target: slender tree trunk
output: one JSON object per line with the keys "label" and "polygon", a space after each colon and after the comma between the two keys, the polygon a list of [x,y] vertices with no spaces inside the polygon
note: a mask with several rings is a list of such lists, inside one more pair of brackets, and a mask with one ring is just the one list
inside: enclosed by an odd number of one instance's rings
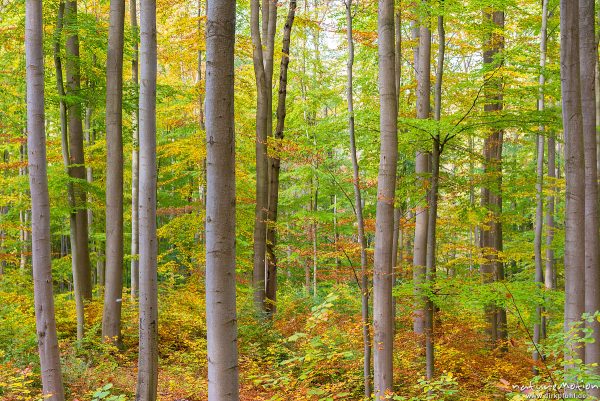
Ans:
{"label": "slender tree trunk", "polygon": [[[422,288],[426,280],[426,268],[428,224],[428,214],[427,199],[425,195],[424,202],[420,202],[416,209],[416,216],[413,261],[413,270],[416,301],[413,324],[415,333],[420,334],[425,334],[426,307],[427,301]],[[419,45],[416,57],[417,81],[417,119],[430,119],[430,93],[431,85],[430,78],[431,34],[427,23],[428,17],[420,17],[418,32]],[[427,185],[430,162],[430,156],[428,152],[422,149],[417,151],[415,169],[420,182],[420,186],[424,191]]]}
{"label": "slender tree trunk", "polygon": [[[595,2],[591,0],[579,0],[579,41],[581,96],[585,169],[584,187],[585,191],[585,281],[585,312],[592,314],[600,310],[600,251],[598,211],[598,190],[596,153],[597,149],[596,136],[596,98],[594,85],[589,84],[594,81],[596,64],[598,56],[595,33]],[[585,364],[597,364],[592,370],[596,374],[600,373],[600,325],[595,318],[593,323],[586,323],[586,327],[592,330],[592,336],[596,341],[585,343]],[[600,394],[600,389],[588,390],[588,394],[596,396]]]}
{"label": "slender tree trunk", "polygon": [[554,209],[556,186],[554,182],[556,175],[555,155],[556,155],[555,133],[551,130],[548,135],[548,176],[550,183],[550,193],[546,200],[547,205],[546,209],[546,256],[544,282],[547,289],[556,289],[555,272],[555,259],[553,246],[554,234]]}
{"label": "slender tree trunk", "polygon": [[121,314],[123,279],[123,153],[122,126],[123,64],[124,29],[125,0],[110,0],[110,22],[106,71],[106,132],[107,154],[106,189],[106,264],[104,302],[104,307],[102,323],[102,337],[107,340],[119,344],[121,339]]}
{"label": "slender tree trunk", "polygon": [[49,401],[61,401],[65,399],[61,373],[60,360],[54,311],[53,286],[51,263],[50,218],[45,137],[44,102],[43,22],[42,7],[42,0],[26,0],[25,40],[26,62],[27,112],[27,137],[29,180],[31,195],[32,223],[32,256],[36,325],[43,394]]}
{"label": "slender tree trunk", "polygon": [[[131,235],[131,254],[132,258],[131,263],[131,300],[137,299],[139,290],[139,128],[139,109],[136,101],[132,115],[133,142],[132,149],[132,213],[131,218],[132,222]],[[133,57],[131,61],[132,75],[132,82],[135,88],[138,88],[138,73],[139,69],[138,62],[138,43],[135,39]],[[137,20],[137,0],[130,0],[130,17],[132,29],[137,36],[139,30]]]}
{"label": "slender tree trunk", "polygon": [[[268,313],[271,314],[275,313],[276,309],[277,275],[277,260],[275,252],[275,248],[277,239],[276,234],[277,210],[278,206],[279,192],[280,159],[277,149],[269,160],[270,169],[268,225],[266,243],[267,260],[266,295],[267,303],[265,306]],[[280,67],[278,100],[276,117],[277,121],[275,135],[275,140],[283,140],[286,112],[287,78],[289,61],[291,32],[295,16],[297,4],[296,0],[291,0],[287,17],[283,32],[282,53]]]}
{"label": "slender tree trunk", "polygon": [[[86,175],[84,153],[81,102],[80,64],[77,13],[77,0],[66,0],[64,11],[64,22],[69,31],[66,41],[66,64],[67,96],[66,100],[68,120],[69,164],[69,175],[76,180],[86,181]],[[78,185],[73,185],[75,213],[75,242],[71,244],[75,262],[74,281],[76,296],[88,301],[92,296],[91,275],[88,240],[88,229],[86,203],[87,197],[85,189]]]}
{"label": "slender tree trunk", "polygon": [[[27,228],[29,224],[28,219],[29,215],[28,210],[23,210],[19,212],[20,232],[19,234],[21,243],[20,244],[20,271],[24,272],[26,268],[27,261],[28,241],[28,232]],[[22,144],[20,147],[20,161],[25,163],[26,159],[26,144]],[[19,167],[19,175],[24,176],[28,174],[26,167]],[[1,233],[2,241],[4,240],[4,233]]]}
{"label": "slender tree trunk", "polygon": [[234,401],[239,399],[235,269],[235,142],[234,117],[234,51],[235,29],[235,1],[212,0],[208,3],[207,42],[206,106],[207,156],[206,280],[206,301],[208,356],[208,401]]}
{"label": "slender tree trunk", "polygon": [[[439,129],[438,125],[438,130],[433,140],[431,176],[431,184],[429,202],[426,266],[426,280],[431,289],[434,284],[436,276],[436,262],[437,224],[439,188],[439,181],[442,146]],[[438,36],[438,45],[437,66],[434,97],[434,120],[439,122],[441,117],[441,107],[443,75],[444,71],[445,43],[445,33],[443,15],[439,15],[437,20]],[[426,375],[427,379],[431,380],[435,374],[434,367],[434,320],[435,306],[430,296],[428,296],[426,305],[425,326]]]}
{"label": "slender tree trunk", "polygon": [[394,12],[394,2],[390,0],[380,0],[378,12],[378,42],[380,109],[380,160],[378,178],[377,198],[373,289],[374,287],[373,319],[374,339],[374,391],[378,401],[386,398],[385,393],[391,391],[393,386],[393,332],[392,291],[392,250],[395,189],[398,153],[397,114],[397,96],[395,88]]}
{"label": "slender tree trunk", "polygon": [[[539,132],[537,136],[537,156],[536,209],[535,232],[534,244],[535,264],[535,280],[540,291],[544,284],[544,271],[542,255],[543,213],[543,189],[544,143],[545,127],[542,123],[539,128]],[[544,89],[545,83],[545,74],[547,38],[548,0],[542,0],[542,21],[540,33],[540,65],[538,111],[542,112],[545,107]],[[534,326],[533,340],[535,344],[539,343],[540,339],[544,337],[546,323],[543,314],[543,305],[536,305],[536,322]],[[534,361],[539,360],[541,356],[535,349],[533,353],[533,357]],[[534,368],[534,373],[538,372]]]}
{"label": "slender tree trunk", "polygon": [[[267,147],[269,106],[267,85],[267,78],[263,53],[263,41],[261,37],[259,16],[260,12],[260,0],[251,0],[251,34],[253,46],[253,61],[257,91],[256,132],[256,203],[255,210],[254,241],[253,250],[254,254],[253,261],[254,265],[253,270],[254,303],[257,311],[261,312],[265,310],[266,231],[266,226],[268,207],[268,170]],[[265,2],[263,2],[263,38],[266,38],[265,23]],[[268,25],[268,12],[266,21]]]}
{"label": "slender tree trunk", "polygon": [[[503,132],[499,129],[493,128],[484,141],[484,170],[486,177],[482,190],[481,206],[487,210],[487,220],[480,230],[480,246],[486,260],[480,268],[484,284],[504,279],[503,266],[499,254],[502,250],[502,224],[500,220],[502,211],[502,160]],[[484,12],[484,20],[490,25],[488,37],[484,46],[484,63],[499,68],[502,64],[497,59],[497,55],[503,50],[504,42],[503,34],[494,32],[496,28],[503,29],[504,25],[504,11]],[[485,308],[485,313],[487,321],[487,331],[493,347],[499,341],[506,339],[506,310],[489,303]],[[486,100],[484,107],[486,113],[499,113],[502,109],[502,78],[490,76],[485,78],[484,89]]]}
{"label": "slender tree trunk", "polygon": [[371,354],[369,320],[369,290],[367,248],[365,233],[360,182],[360,176],[355,137],[355,123],[353,93],[353,75],[354,53],[354,44],[352,32],[353,23],[352,8],[352,0],[347,0],[346,5],[346,29],[348,45],[347,80],[348,125],[350,145],[350,153],[353,169],[353,179],[355,211],[357,221],[358,239],[360,247],[361,261],[361,303],[363,346],[363,369],[364,391],[365,398],[371,399]]}
{"label": "slender tree trunk", "polygon": [[[312,242],[312,261],[313,275],[312,279],[313,291],[313,297],[317,297],[317,280],[318,258],[318,254],[317,252],[318,248],[317,243],[317,227],[318,229],[316,213],[313,212],[312,226],[311,224]],[[318,212],[318,184],[314,191],[314,202],[311,201],[312,205],[311,210],[314,212]],[[315,169],[313,167],[313,175]]]}
{"label": "slender tree trunk", "polygon": [[[65,8],[65,3],[60,1],[57,18],[57,23],[54,34],[54,60],[59,101],[60,127],[62,151],[62,156],[67,174],[71,174],[69,169],[70,163],[67,112],[67,107],[65,99],[62,64],[60,56],[60,40],[62,33]],[[69,215],[70,225],[71,258],[73,279],[76,289],[75,293],[77,328],[77,339],[82,340],[84,333],[84,299],[82,293],[78,291],[79,275],[77,248],[75,245],[77,240],[77,229],[76,231],[77,219],[75,197],[73,182],[69,181],[67,184],[67,192],[70,211]]]}
{"label": "slender tree trunk", "polygon": [[142,195],[139,199],[139,239],[140,243],[139,256],[139,331],[140,335],[139,344],[138,377],[136,396],[136,401],[156,401],[157,395],[158,365],[158,326],[157,255],[158,245],[156,229],[157,224],[156,213],[157,170],[156,155],[156,96],[157,60],[156,0],[140,0],[140,77],[139,108],[139,135],[140,139],[139,162],[140,173],[139,180],[139,190]]}
{"label": "slender tree trunk", "polygon": [[[561,0],[560,4],[561,60],[561,88],[562,98],[563,124],[565,139],[565,164],[566,192],[565,221],[565,311],[564,327],[565,333],[569,331],[572,324],[580,320],[585,309],[584,285],[585,271],[585,176],[583,126],[580,83],[579,28],[578,8],[573,6],[573,1]],[[584,350],[576,343],[566,341],[570,351],[565,355],[567,360],[575,358],[584,360]]]}

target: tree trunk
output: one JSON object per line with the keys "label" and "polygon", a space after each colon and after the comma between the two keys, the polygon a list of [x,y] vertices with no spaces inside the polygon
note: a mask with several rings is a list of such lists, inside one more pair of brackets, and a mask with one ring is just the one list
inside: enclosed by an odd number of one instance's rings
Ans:
{"label": "tree trunk", "polygon": [[[59,100],[60,128],[61,135],[62,155],[63,160],[67,174],[71,175],[70,166],[68,127],[67,114],[67,107],[65,99],[65,91],[63,77],[62,62],[60,56],[60,40],[62,33],[65,8],[64,2],[60,2],[57,17],[57,23],[54,34],[54,60]],[[67,184],[67,192],[70,211],[69,215],[70,225],[71,258],[73,279],[75,286],[76,316],[77,322],[77,339],[82,340],[84,333],[84,298],[81,291],[78,291],[80,278],[78,263],[77,247],[75,246],[77,239],[77,232],[76,228],[77,222],[76,203],[73,183],[70,180]]]}
{"label": "tree trunk", "polygon": [[125,0],[110,0],[110,22],[106,70],[106,132],[107,154],[106,189],[106,264],[104,302],[102,325],[102,335],[103,339],[119,344],[121,339],[121,314],[123,279],[123,153],[122,126],[123,60]]}
{"label": "tree trunk", "polygon": [[357,221],[358,239],[360,247],[361,263],[361,303],[363,346],[363,369],[364,391],[365,398],[371,399],[371,354],[369,320],[369,290],[367,248],[364,225],[361,190],[360,185],[360,176],[355,137],[355,123],[353,93],[353,75],[354,53],[354,44],[352,30],[353,17],[352,12],[352,0],[347,0],[346,5],[346,14],[348,50],[347,73],[347,83],[348,125],[350,145],[350,153],[353,169],[354,207]]}
{"label": "tree trunk", "polygon": [[[584,184],[585,192],[585,274],[585,312],[592,314],[600,310],[600,269],[598,205],[598,192],[596,152],[597,148],[596,137],[596,104],[595,87],[589,83],[594,82],[596,64],[598,56],[595,33],[595,2],[591,0],[579,0],[579,42],[581,93],[585,174]],[[592,330],[592,336],[596,341],[585,343],[585,364],[597,364],[592,370],[597,375],[600,371],[598,365],[600,361],[600,325],[596,319],[591,323],[586,323],[586,327]],[[600,389],[588,390],[588,394],[596,396],[600,394]]]}
{"label": "tree trunk", "polygon": [[[433,139],[433,145],[431,163],[431,184],[429,202],[426,266],[426,280],[431,290],[435,281],[436,275],[436,253],[437,233],[436,229],[437,225],[439,188],[439,181],[442,146],[439,129],[439,125],[437,131]],[[435,86],[434,109],[434,120],[439,122],[441,117],[441,110],[442,88],[444,68],[445,46],[445,35],[443,15],[438,15],[438,49],[437,66]],[[425,326],[426,375],[427,380],[431,380],[435,374],[434,367],[434,320],[435,306],[430,296],[428,296],[426,305]]]}
{"label": "tree trunk", "polygon": [[45,127],[44,114],[44,91],[43,30],[42,2],[38,0],[26,0],[25,40],[26,60],[27,114],[27,137],[29,180],[31,195],[32,223],[32,256],[36,326],[43,393],[45,398],[51,401],[64,401],[64,396],[55,318],[51,261],[50,212],[48,188]]}
{"label": "tree trunk", "polygon": [[[86,181],[86,172],[84,164],[83,128],[81,114],[81,103],[80,94],[81,90],[80,73],[79,44],[77,14],[77,0],[69,0],[65,2],[64,15],[65,25],[71,33],[66,40],[66,64],[67,96],[66,101],[68,118],[69,152],[69,173],[72,178],[82,181]],[[71,246],[76,259],[75,264],[74,280],[75,290],[85,301],[92,298],[91,274],[88,241],[88,229],[86,203],[87,197],[85,189],[78,185],[73,185],[75,211],[75,241]]]}
{"label": "tree trunk", "polygon": [[[564,326],[565,332],[569,331],[573,323],[580,321],[585,308],[585,299],[584,295],[585,287],[585,255],[584,251],[585,237],[585,176],[583,126],[580,83],[579,30],[578,8],[574,7],[571,1],[561,0],[560,4],[561,60],[561,84],[563,124],[565,139],[565,168],[566,188],[565,225],[565,313]],[[584,360],[583,347],[567,340],[569,350],[564,357],[568,360],[575,358]],[[566,370],[571,366],[566,365]]]}
{"label": "tree trunk", "polygon": [[[26,268],[27,262],[28,240],[28,232],[27,228],[29,224],[28,219],[29,215],[28,210],[23,210],[19,212],[20,231],[19,235],[21,243],[20,244],[20,261],[19,265],[20,271],[24,272]],[[22,144],[20,147],[20,161],[25,163],[26,159],[26,144]],[[24,177],[28,173],[26,167],[19,167],[19,175]],[[2,241],[4,240],[4,233],[1,233]]]}
{"label": "tree trunk", "polygon": [[207,41],[206,108],[207,152],[206,259],[206,302],[208,357],[208,401],[233,401],[239,399],[237,337],[235,262],[235,158],[234,101],[234,51],[235,29],[235,1],[214,1],[208,3]]}
{"label": "tree trunk", "polygon": [[[537,136],[537,164],[536,171],[537,175],[536,190],[536,209],[535,232],[534,244],[535,264],[535,280],[540,291],[544,284],[544,271],[542,255],[543,213],[543,179],[544,143],[545,127],[542,123],[539,128],[539,132]],[[547,42],[548,0],[542,0],[542,21],[540,33],[540,65],[538,111],[542,112],[545,107],[544,89],[545,83],[545,73]],[[545,337],[545,320],[543,316],[543,305],[536,305],[536,322],[534,326],[533,341],[535,346],[539,343],[540,339]],[[535,348],[533,354],[533,361],[539,360],[541,356]],[[534,374],[538,371],[534,369]]]}
{"label": "tree trunk", "polygon": [[[503,133],[501,129],[491,128],[491,131],[484,140],[484,170],[486,177],[481,191],[482,195],[481,204],[487,211],[487,218],[480,231],[480,246],[486,260],[480,268],[484,284],[504,279],[503,266],[499,254],[502,250],[502,224],[500,220],[502,211],[502,159]],[[504,11],[493,11],[484,13],[484,19],[490,26],[487,40],[484,46],[484,64],[492,65],[500,69],[501,61],[497,60],[497,55],[502,51],[504,44],[503,34],[495,33],[495,28],[504,29]],[[498,341],[506,340],[506,312],[504,308],[490,304],[485,306],[485,313],[487,321],[487,332],[493,347]],[[502,109],[502,82],[501,78],[490,75],[485,78],[484,89],[486,100],[484,111],[488,113],[499,113]]]}
{"label": "tree trunk", "polygon": [[268,116],[271,112],[268,108],[270,104],[268,97],[268,85],[262,46],[262,41],[267,35],[265,26],[268,22],[268,14],[265,9],[263,1],[263,38],[261,38],[259,17],[260,11],[260,5],[259,0],[251,0],[251,34],[253,46],[253,61],[257,91],[256,132],[256,197],[253,253],[254,251],[253,264],[254,303],[257,312],[265,312],[266,229],[266,225],[268,209],[268,160],[267,156]]}
{"label": "tree trunk", "polygon": [[157,62],[156,5],[156,0],[141,0],[140,7],[140,56],[140,79],[141,83],[139,95],[139,135],[140,139],[139,162],[140,173],[139,180],[139,190],[142,195],[139,200],[139,239],[140,243],[139,258],[139,345],[138,376],[136,401],[156,401],[157,395],[158,365],[158,337],[157,250],[158,246],[156,228],[157,224],[156,217],[157,166],[156,161],[156,96]]}
{"label": "tree trunk", "polygon": [[[413,270],[416,301],[413,326],[415,334],[425,334],[426,307],[427,300],[423,295],[423,285],[426,279],[426,265],[427,249],[428,217],[427,196],[424,196],[424,202],[419,202],[416,211],[415,234],[413,261]],[[428,17],[420,17],[418,32],[419,44],[418,51],[416,55],[417,85],[417,119],[430,119],[430,90],[431,86],[430,77],[431,34],[428,26],[424,24]],[[430,156],[428,152],[422,149],[417,151],[415,166],[421,189],[425,190],[428,179],[427,175],[430,171]]]}
{"label": "tree trunk", "polygon": [[380,112],[380,159],[378,177],[374,265],[374,302],[373,306],[374,352],[374,389],[377,401],[385,399],[385,393],[391,391],[393,386],[393,331],[392,294],[392,251],[395,189],[398,152],[397,117],[397,98],[395,85],[394,1],[390,0],[380,0],[378,12],[378,41]]}
{"label": "tree trunk", "polygon": [[[131,300],[137,299],[139,290],[139,106],[136,102],[132,116],[133,143],[132,146],[132,213],[131,218],[132,222],[131,235],[131,254],[132,258],[131,263]],[[138,88],[138,43],[136,39],[134,42],[134,50],[131,63],[132,73],[132,82],[135,88]],[[132,29],[137,36],[139,29],[137,19],[137,13],[136,0],[130,0],[130,17]]]}
{"label": "tree trunk", "polygon": [[[266,293],[267,302],[265,308],[269,314],[275,313],[276,309],[277,273],[277,261],[275,253],[276,239],[276,228],[279,188],[280,158],[278,154],[279,150],[275,150],[269,160],[270,166],[268,224],[266,243],[267,260]],[[295,16],[295,12],[297,5],[296,0],[291,0],[287,17],[283,33],[282,54],[280,68],[278,100],[276,117],[277,121],[275,135],[276,140],[282,140],[284,136],[284,131],[286,112],[287,78],[289,60],[291,32]]]}

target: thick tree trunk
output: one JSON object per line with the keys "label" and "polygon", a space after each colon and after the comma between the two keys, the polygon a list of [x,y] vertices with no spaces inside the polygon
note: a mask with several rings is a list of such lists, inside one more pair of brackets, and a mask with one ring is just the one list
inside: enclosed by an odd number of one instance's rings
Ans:
{"label": "thick tree trunk", "polygon": [[140,139],[139,162],[140,173],[139,180],[139,190],[142,195],[139,200],[139,239],[140,243],[139,258],[139,330],[140,336],[139,343],[138,376],[136,401],[156,401],[157,395],[158,365],[158,326],[157,257],[158,245],[156,229],[157,224],[156,217],[157,166],[156,161],[156,101],[157,55],[156,0],[141,0],[140,15],[141,38],[140,43],[140,79],[141,83],[139,97],[139,133]]}
{"label": "thick tree trunk", "polygon": [[[131,263],[131,300],[137,299],[139,290],[139,191],[139,117],[138,104],[136,104],[132,116],[133,143],[132,148],[132,213],[131,217],[132,223],[131,230],[131,254],[132,258]],[[134,43],[134,48],[133,57],[131,61],[132,75],[132,82],[135,88],[138,88],[138,43],[136,39]],[[137,34],[139,30],[137,20],[137,9],[136,4],[137,0],[130,0],[130,17],[132,30]]]}
{"label": "thick tree trunk", "polygon": [[121,314],[123,279],[123,152],[122,125],[123,71],[124,23],[125,5],[125,0],[110,0],[110,22],[106,71],[107,86],[106,91],[106,132],[107,154],[106,189],[106,264],[104,302],[102,325],[102,338],[115,343],[120,343],[121,338]]}
{"label": "thick tree trunk", "polygon": [[[537,175],[536,188],[536,208],[535,231],[534,245],[535,267],[535,280],[540,291],[544,284],[544,271],[542,255],[543,213],[543,193],[544,141],[545,127],[542,123],[539,128],[539,132],[536,143],[537,153],[537,162],[536,171]],[[545,107],[545,100],[544,95],[547,37],[548,0],[543,0],[542,5],[542,21],[540,33],[540,65],[538,111],[542,112]],[[543,305],[536,305],[536,321],[534,325],[533,337],[533,341],[536,346],[539,342],[544,336],[545,330],[545,320],[543,316]],[[539,360],[541,356],[535,348],[533,354],[533,361]]]}
{"label": "thick tree trunk", "polygon": [[44,112],[44,91],[43,30],[42,0],[26,0],[25,40],[26,62],[27,112],[27,137],[29,180],[31,195],[32,223],[32,256],[36,325],[43,394],[49,401],[65,401],[61,372],[60,360],[54,311],[53,286],[51,263],[50,220],[50,208],[49,203]]}
{"label": "thick tree trunk", "polygon": [[[65,25],[71,33],[66,40],[66,64],[67,96],[66,100],[68,119],[69,165],[69,175],[76,180],[86,181],[86,175],[84,155],[83,132],[80,92],[81,92],[80,73],[79,44],[77,14],[77,0],[69,0],[65,2],[64,15]],[[74,258],[74,283],[76,296],[88,301],[92,296],[91,275],[88,240],[88,229],[86,203],[87,197],[85,189],[78,185],[73,185],[74,197],[75,228],[74,226],[75,242],[71,244]]]}
{"label": "thick tree trunk", "polygon": [[[277,213],[279,194],[279,184],[280,160],[277,149],[269,160],[270,170],[269,189],[269,203],[268,218],[269,224],[267,229],[266,246],[267,257],[266,296],[267,302],[265,306],[268,313],[271,314],[275,313],[276,309],[277,275],[277,259],[275,253],[275,248],[277,239],[276,232]],[[295,12],[297,5],[296,0],[291,0],[287,17],[283,32],[282,53],[280,66],[279,87],[276,119],[277,117],[277,121],[275,135],[276,140],[283,140],[286,113],[287,79],[289,60],[291,32],[295,16]]]}
{"label": "thick tree trunk", "polygon": [[[499,254],[502,250],[502,225],[501,221],[502,205],[502,158],[503,136],[502,130],[492,127],[490,132],[484,141],[484,170],[486,177],[482,190],[481,206],[487,210],[487,219],[481,228],[480,237],[480,246],[486,260],[480,268],[484,284],[504,279],[503,266]],[[504,12],[500,11],[484,12],[484,21],[490,24],[488,38],[484,46],[484,63],[499,68],[502,62],[496,59],[504,47],[504,38],[502,33],[496,33],[495,29],[504,29]],[[506,340],[506,309],[489,304],[485,308],[488,335],[493,347],[498,341]],[[484,84],[484,90],[486,98],[484,109],[486,113],[499,113],[502,109],[502,82],[501,78],[488,75]]]}
{"label": "thick tree trunk", "polygon": [[380,0],[378,12],[378,42],[380,109],[380,160],[378,176],[374,265],[373,327],[374,331],[374,389],[377,401],[385,399],[385,393],[391,391],[393,386],[393,332],[392,291],[392,250],[395,189],[398,153],[397,116],[397,97],[395,87],[394,4],[393,0]]}
{"label": "thick tree trunk", "polygon": [[208,4],[207,41],[206,109],[207,149],[206,264],[206,300],[208,356],[208,401],[234,401],[239,400],[236,301],[235,260],[235,148],[234,111],[234,51],[235,29],[235,1],[211,0]]}
{"label": "thick tree trunk", "polygon": [[[579,30],[578,8],[573,6],[573,2],[565,0],[560,0],[561,61],[561,84],[563,124],[565,139],[565,164],[566,192],[565,221],[565,309],[564,326],[565,332],[569,331],[573,323],[580,321],[585,308],[585,255],[584,251],[585,243],[585,173],[583,127],[580,83]],[[575,358],[584,360],[584,350],[578,343],[567,340],[569,351],[565,356],[567,360]]]}
{"label": "thick tree trunk", "polygon": [[[579,45],[581,92],[585,174],[584,184],[585,192],[585,275],[585,312],[592,314],[600,310],[600,269],[598,203],[597,161],[596,156],[597,145],[596,138],[596,98],[594,85],[589,84],[595,79],[596,64],[598,56],[595,33],[595,2],[591,0],[579,0]],[[592,369],[596,374],[600,373],[600,325],[595,318],[592,323],[586,323],[586,327],[592,330],[592,337],[597,340],[585,343],[585,364],[597,364]],[[589,390],[588,394],[596,396],[600,394],[600,389]]]}
{"label": "thick tree trunk", "polygon": [[363,369],[364,391],[365,398],[371,399],[371,354],[369,320],[369,290],[367,248],[364,225],[361,190],[360,185],[360,176],[355,137],[355,123],[353,93],[353,75],[354,53],[354,44],[352,32],[353,15],[352,14],[352,0],[347,0],[346,5],[346,14],[348,50],[347,73],[347,83],[348,125],[350,145],[350,154],[353,168],[354,206],[357,221],[358,237],[360,247],[361,261],[361,305],[363,345]]}

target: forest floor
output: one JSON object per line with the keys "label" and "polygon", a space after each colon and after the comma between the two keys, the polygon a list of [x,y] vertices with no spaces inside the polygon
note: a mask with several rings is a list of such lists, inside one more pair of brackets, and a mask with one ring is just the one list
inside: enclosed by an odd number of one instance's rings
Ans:
{"label": "forest floor", "polygon": [[[239,336],[241,399],[247,401],[272,400],[360,400],[362,389],[362,344],[359,291],[347,285],[333,285],[326,296],[316,299],[285,287],[280,292],[276,317],[269,323],[253,317],[250,295],[245,287],[239,289]],[[527,385],[532,375],[532,361],[526,343],[518,338],[526,338],[518,324],[505,351],[489,349],[481,320],[468,311],[439,313],[436,325],[436,379],[430,383],[423,380],[424,359],[419,346],[419,340],[412,332],[411,306],[398,301],[394,356],[395,390],[399,400],[482,400],[505,399],[507,390],[514,384]],[[87,335],[81,343],[76,342],[74,301],[60,295],[55,302],[65,384],[68,400],[133,400],[137,373],[137,325],[136,304],[128,300],[123,304],[123,338],[121,350],[99,341],[102,307],[98,298],[87,305]],[[167,401],[198,401],[206,399],[207,381],[204,294],[200,285],[187,284],[176,289],[163,287],[160,294],[159,345],[159,399]],[[39,380],[32,301],[24,292],[8,292],[4,282],[0,287],[0,341],[0,399],[7,401],[39,400]],[[107,390],[103,393],[95,391],[104,386]]]}

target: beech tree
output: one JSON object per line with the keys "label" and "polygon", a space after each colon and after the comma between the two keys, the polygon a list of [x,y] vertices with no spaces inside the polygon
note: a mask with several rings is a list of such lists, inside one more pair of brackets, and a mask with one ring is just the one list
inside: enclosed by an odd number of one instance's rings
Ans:
{"label": "beech tree", "polygon": [[[589,83],[594,81],[598,59],[598,47],[595,34],[595,2],[588,0],[579,0],[579,43],[582,120],[584,155],[584,179],[585,199],[584,204],[585,226],[585,271],[584,276],[585,302],[584,311],[592,315],[600,310],[600,253],[598,209],[597,143],[596,110],[596,98],[595,87]],[[594,372],[599,374],[600,352],[600,341],[593,341],[585,344],[585,364],[595,364]],[[590,323],[586,323],[588,329],[592,330],[592,337],[597,338],[600,328],[596,318]],[[588,392],[596,396],[600,395],[600,390],[594,388]]]}
{"label": "beech tree", "polygon": [[[267,142],[272,132],[272,86],[274,42],[276,27],[277,4],[270,0],[263,0],[261,9],[260,0],[252,0],[250,25],[253,50],[253,61],[257,91],[256,126],[256,197],[254,235],[254,259],[253,276],[254,300],[257,311],[264,312],[266,308],[266,274],[267,265],[266,254],[267,221],[269,208],[269,168],[267,150]],[[260,17],[262,10],[262,20]]]}
{"label": "beech tree", "polygon": [[[565,220],[565,316],[564,321],[565,333],[571,329],[572,324],[580,320],[585,309],[585,251],[585,179],[585,170],[581,86],[580,81],[579,10],[569,1],[561,0],[560,7],[561,48],[560,52],[561,66],[561,86],[563,125],[565,140],[565,172],[566,186],[565,195],[566,199]],[[584,360],[584,349],[567,339],[567,344],[570,348],[566,358],[570,359],[575,358]]]}
{"label": "beech tree", "polygon": [[386,392],[391,391],[393,386],[393,346],[392,279],[392,249],[394,221],[394,209],[396,178],[396,166],[398,157],[397,100],[395,82],[394,2],[390,0],[380,0],[378,12],[378,42],[380,118],[380,151],[377,195],[373,290],[374,370],[374,392],[377,400],[384,400]]}
{"label": "beech tree", "polygon": [[41,0],[26,0],[25,34],[27,107],[27,136],[29,183],[31,194],[31,202],[32,256],[36,329],[43,393],[50,401],[61,401],[65,400],[61,370],[55,316],[51,262],[50,223],[50,209],[48,188],[45,123],[43,39],[43,17]]}
{"label": "beech tree", "polygon": [[[131,270],[130,274],[131,278],[131,298],[136,299],[138,295],[139,285],[139,220],[139,121],[138,104],[133,105],[135,110],[132,114],[133,147],[132,148],[132,164],[131,168],[132,174],[132,188],[131,192],[132,198],[131,225]],[[138,60],[138,40],[134,40],[134,50],[133,57],[131,61],[132,79],[133,86],[138,87],[138,75],[139,71]],[[137,12],[136,0],[130,0],[130,16],[131,26],[135,34],[138,35]]]}
{"label": "beech tree", "polygon": [[111,0],[110,7],[110,22],[106,71],[107,84],[106,93],[106,130],[107,152],[106,191],[106,265],[103,320],[102,325],[102,337],[119,344],[121,335],[121,315],[123,276],[123,157],[122,116],[123,80],[124,15],[125,11],[125,0]]}
{"label": "beech tree", "polygon": [[136,394],[136,400],[155,401],[157,397],[158,365],[158,305],[157,260],[158,243],[157,238],[156,195],[157,183],[156,142],[156,103],[157,57],[156,0],[140,0],[140,75],[139,110],[139,170],[139,190],[142,195],[139,199],[139,239],[140,243],[139,258],[139,338],[138,375]]}
{"label": "beech tree", "polygon": [[208,401],[234,401],[239,399],[237,337],[236,288],[235,220],[236,202],[235,171],[234,85],[235,1],[211,0],[207,7],[206,91],[207,190],[206,216],[206,313],[208,360]]}
{"label": "beech tree", "polygon": [[[545,127],[542,123],[539,128],[539,132],[536,138],[537,155],[536,168],[537,179],[536,184],[536,206],[535,229],[534,247],[535,269],[535,280],[540,290],[544,284],[544,270],[542,256],[542,239],[544,219],[543,218],[543,191],[544,157]],[[545,74],[544,69],[546,64],[547,38],[548,0],[542,1],[542,23],[540,33],[540,64],[541,72],[539,78],[539,88],[538,111],[543,111],[545,107],[545,96],[544,92],[545,78]],[[537,346],[541,339],[545,338],[546,324],[543,314],[543,305],[536,306],[536,323],[534,324],[533,341],[537,348],[533,352],[533,359],[537,361],[540,357]],[[552,274],[550,271],[545,274]]]}

